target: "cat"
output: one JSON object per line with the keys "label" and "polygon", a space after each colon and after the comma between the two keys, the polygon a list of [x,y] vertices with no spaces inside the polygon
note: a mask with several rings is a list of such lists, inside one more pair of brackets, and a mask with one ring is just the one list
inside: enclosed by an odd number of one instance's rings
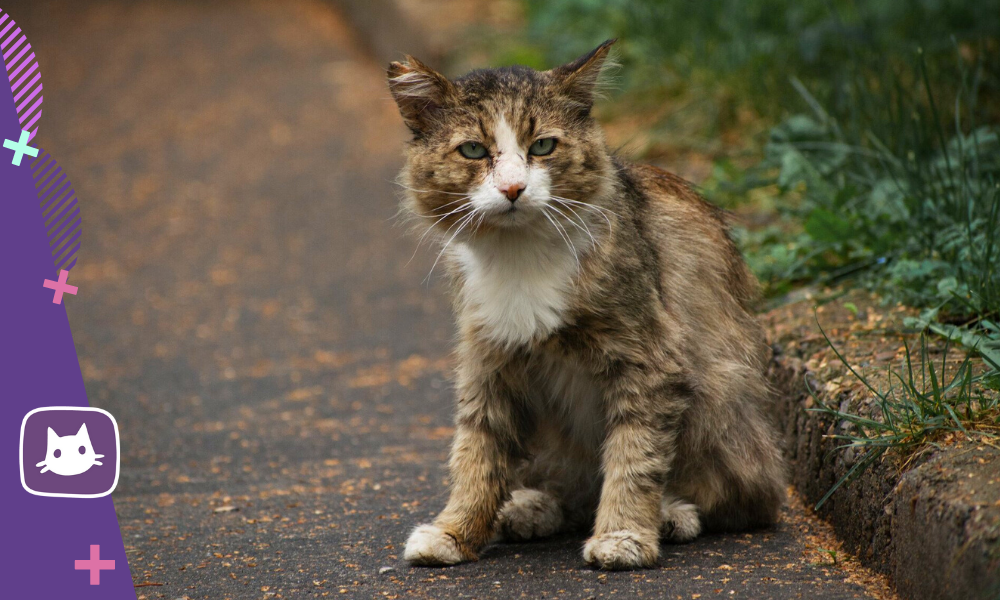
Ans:
{"label": "cat", "polygon": [[47,440],[46,459],[36,464],[36,467],[42,467],[41,474],[50,471],[58,475],[65,476],[79,475],[87,471],[93,466],[100,466],[104,464],[97,459],[105,458],[103,454],[96,454],[92,445],[87,428],[86,423],[83,423],[77,433],[60,437],[50,426],[47,432]]}
{"label": "cat", "polygon": [[692,540],[704,530],[728,531],[770,526],[777,518],[785,496],[784,467],[768,417],[770,390],[764,373],[769,351],[753,311],[758,285],[729,236],[723,212],[702,199],[683,179],[654,167],[632,164],[610,153],[591,111],[612,40],[568,64],[543,72],[520,66],[478,70],[451,81],[411,56],[387,67],[389,89],[411,134],[400,179],[404,210],[441,241],[440,259],[447,265],[458,329],[456,430],[450,457],[451,490],[446,507],[431,524],[417,526],[406,543],[404,558],[417,565],[449,565],[474,560],[490,541],[534,539],[577,528],[593,528],[582,554],[588,564],[603,569],[632,569],[656,565],[661,537],[677,543]]}

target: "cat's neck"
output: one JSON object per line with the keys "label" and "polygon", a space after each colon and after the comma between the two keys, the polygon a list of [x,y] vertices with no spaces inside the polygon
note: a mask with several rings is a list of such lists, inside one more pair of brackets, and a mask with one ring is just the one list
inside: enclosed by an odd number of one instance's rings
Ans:
{"label": "cat's neck", "polygon": [[456,250],[456,258],[462,274],[460,306],[464,317],[475,321],[492,341],[505,346],[515,346],[549,335],[563,324],[563,317],[571,302],[577,276],[586,250],[591,246],[591,240],[582,232],[571,228],[560,232],[553,230],[536,230],[492,232],[460,244]]}

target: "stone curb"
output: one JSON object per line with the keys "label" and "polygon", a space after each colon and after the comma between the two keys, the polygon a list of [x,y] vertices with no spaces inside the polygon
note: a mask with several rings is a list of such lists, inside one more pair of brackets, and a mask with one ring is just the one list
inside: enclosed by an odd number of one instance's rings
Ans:
{"label": "stone curb", "polygon": [[[909,600],[1000,600],[1000,449],[968,444],[943,449],[921,459],[919,465],[900,474],[901,465],[890,459],[872,465],[863,475],[834,493],[817,514],[831,523],[846,547],[866,565],[889,576],[900,596]],[[816,379],[804,368],[802,358],[777,352],[772,365],[772,379],[778,391],[778,420],[784,436],[785,452],[789,460],[791,481],[808,502],[814,505],[853,466],[851,452],[837,449],[839,441],[825,437],[843,426],[826,415],[808,410],[812,401],[805,386],[805,378]],[[822,383],[810,385],[814,389],[822,389]]]}

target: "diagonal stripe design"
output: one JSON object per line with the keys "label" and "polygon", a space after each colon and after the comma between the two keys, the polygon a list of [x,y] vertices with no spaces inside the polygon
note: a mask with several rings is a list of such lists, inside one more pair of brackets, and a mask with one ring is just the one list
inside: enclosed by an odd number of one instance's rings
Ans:
{"label": "diagonal stripe design", "polygon": [[37,135],[37,124],[41,116],[43,99],[41,77],[36,56],[21,29],[8,14],[0,10],[0,53],[3,57],[21,128],[30,133],[29,142]]}
{"label": "diagonal stripe design", "polygon": [[42,207],[43,222],[49,241],[56,270],[71,270],[77,261],[76,255],[80,248],[81,226],[80,211],[75,193],[69,180],[57,163],[45,150],[40,149],[39,155],[30,165],[36,188],[37,197]]}

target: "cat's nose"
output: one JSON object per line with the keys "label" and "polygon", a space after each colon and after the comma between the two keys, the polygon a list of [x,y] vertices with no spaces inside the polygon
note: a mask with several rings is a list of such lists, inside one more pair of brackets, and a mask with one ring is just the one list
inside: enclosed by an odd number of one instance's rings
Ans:
{"label": "cat's nose", "polygon": [[512,203],[516,201],[524,190],[526,186],[522,183],[518,183],[503,187],[499,187],[499,189]]}

